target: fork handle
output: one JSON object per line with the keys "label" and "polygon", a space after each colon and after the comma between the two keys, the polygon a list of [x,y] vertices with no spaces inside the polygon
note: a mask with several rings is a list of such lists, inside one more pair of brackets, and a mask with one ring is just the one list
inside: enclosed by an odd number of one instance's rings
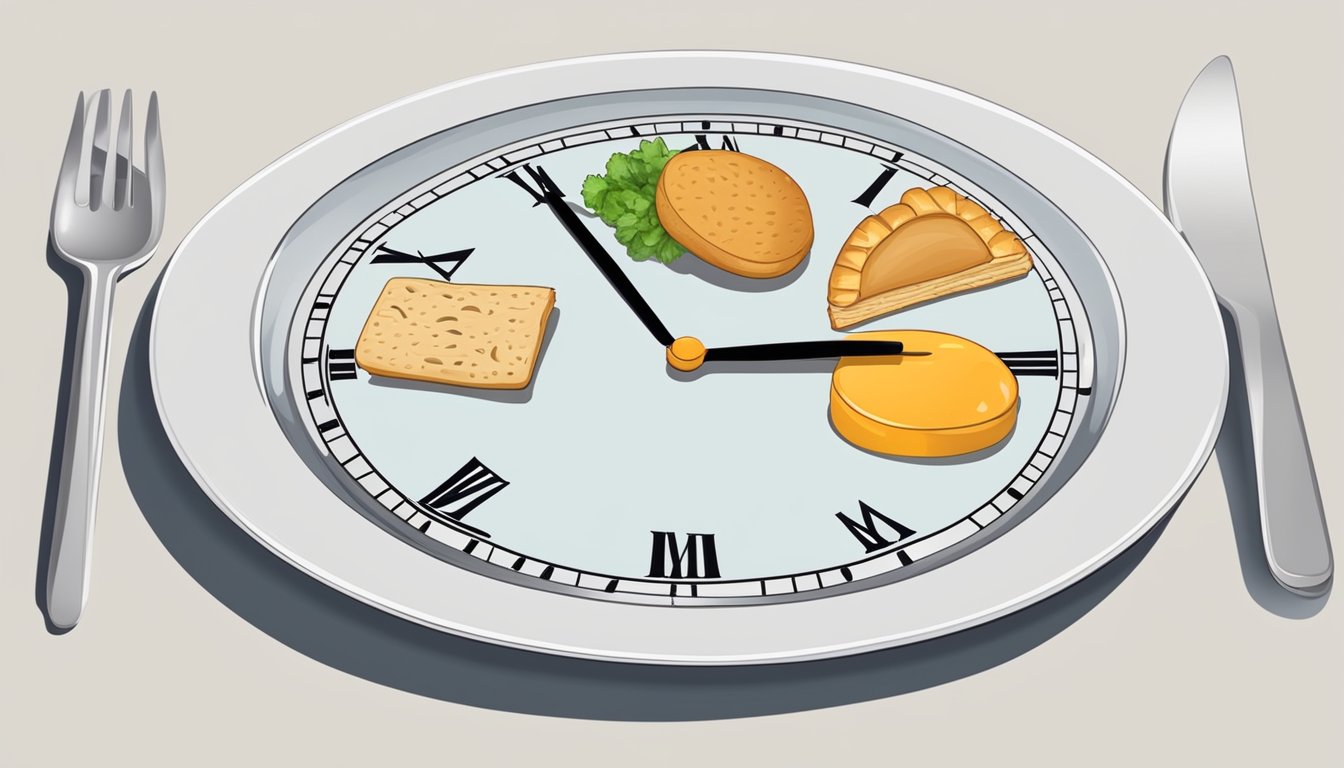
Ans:
{"label": "fork handle", "polygon": [[1255,469],[1258,475],[1259,507],[1263,542],[1268,564],[1274,577],[1290,591],[1309,596],[1319,594],[1329,588],[1334,566],[1321,500],[1282,337],[1276,319],[1233,306],[1232,311],[1237,339],[1241,347]]}
{"label": "fork handle", "polygon": [[57,628],[68,629],[78,623],[86,601],[91,561],[93,531],[102,447],[106,366],[109,338],[108,330],[114,286],[118,276],[116,269],[98,265],[81,265],[84,282],[68,406],[65,438],[47,577],[47,617]]}

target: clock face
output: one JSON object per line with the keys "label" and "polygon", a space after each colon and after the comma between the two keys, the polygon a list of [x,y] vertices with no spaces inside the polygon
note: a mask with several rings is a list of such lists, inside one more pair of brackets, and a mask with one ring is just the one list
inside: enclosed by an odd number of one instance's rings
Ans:
{"label": "clock face", "polygon": [[[841,126],[777,116],[696,112],[560,125],[478,155],[389,198],[328,252],[310,277],[289,330],[285,364],[294,402],[328,483],[391,535],[462,567],[516,584],[584,597],[672,606],[724,605],[809,599],[883,584],[931,569],[987,542],[1041,504],[1080,459],[1077,436],[1093,387],[1093,341],[1085,309],[1046,236],[1030,231],[1023,217],[946,162]],[[681,372],[547,202],[556,192],[675,337],[691,336],[712,347],[845,338],[852,331],[935,331],[971,341],[1002,359],[1016,387],[1015,419],[1008,435],[970,452],[947,456],[894,455],[857,446],[842,434],[828,408],[835,358],[718,362]],[[677,150],[729,149],[768,162],[796,181],[809,205],[814,238],[803,261],[780,276],[746,278],[688,253],[669,263],[631,260],[614,229],[584,206],[584,179],[603,172],[609,159],[656,137]],[[907,190],[945,187],[979,206],[1026,247],[1031,269],[1020,276],[926,301],[838,332],[827,318],[828,282],[838,253],[860,220],[900,202]],[[415,278],[464,286],[553,288],[554,308],[542,318],[526,388],[496,389],[370,373],[355,355],[393,278]],[[916,388],[901,396],[936,408],[945,391]]]}

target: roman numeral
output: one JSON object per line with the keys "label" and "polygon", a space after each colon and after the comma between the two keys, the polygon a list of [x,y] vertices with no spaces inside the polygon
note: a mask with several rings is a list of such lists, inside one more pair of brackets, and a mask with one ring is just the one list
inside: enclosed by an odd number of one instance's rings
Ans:
{"label": "roman numeral", "polygon": [[354,360],[355,354],[353,349],[332,349],[328,348],[326,356],[326,362],[329,381],[333,381],[353,379],[357,378],[357,369]]}
{"label": "roman numeral", "polygon": [[[418,250],[413,254],[393,249],[381,244],[370,262],[374,264],[423,264],[431,268],[447,281],[451,281],[453,275],[473,252],[475,248],[470,248],[444,253],[427,255]],[[445,270],[441,265],[447,263],[453,264],[450,270]]]}
{"label": "roman numeral", "polygon": [[[896,167],[886,166],[871,184],[856,198],[851,202],[867,207],[871,206],[873,202],[898,171]],[[901,154],[897,152],[894,161],[899,161]]]}
{"label": "roman numeral", "polygon": [[418,501],[427,515],[442,522],[447,519],[457,522],[510,484],[506,481],[474,457],[450,477]]}
{"label": "roman numeral", "polygon": [[1016,376],[1042,376],[1057,377],[1059,366],[1057,350],[1047,350],[1045,351],[1034,351],[997,353],[999,357]]}
{"label": "roman numeral", "polygon": [[563,198],[564,194],[540,166],[534,167],[526,163],[522,168],[535,184],[535,188],[522,178],[516,169],[500,176],[507,179],[529,193],[535,201],[533,207],[547,203],[546,198],[548,194]]}
{"label": "roman numeral", "polygon": [[[872,553],[915,534],[915,531],[884,515],[862,501],[858,501],[861,514],[861,522],[857,522],[842,512],[836,513],[836,517],[843,523],[846,528],[863,546],[866,552]],[[895,533],[895,539],[887,539],[887,533]],[[879,528],[878,521],[883,522],[885,530]]]}
{"label": "roman numeral", "polygon": [[652,530],[653,537],[649,576],[655,578],[719,578],[720,574],[715,543],[713,534],[689,533],[684,547],[679,547],[677,533]]}
{"label": "roman numeral", "polygon": [[[684,149],[683,151],[710,150],[714,148],[706,134],[696,134],[696,143]],[[740,150],[734,139],[730,136],[724,135],[721,139],[720,149],[737,152]]]}

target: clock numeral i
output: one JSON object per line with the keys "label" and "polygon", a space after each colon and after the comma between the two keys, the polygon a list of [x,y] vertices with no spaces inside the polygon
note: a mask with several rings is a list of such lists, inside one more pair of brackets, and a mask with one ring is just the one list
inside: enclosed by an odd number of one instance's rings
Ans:
{"label": "clock numeral i", "polygon": [[[413,254],[393,249],[384,245],[380,245],[370,263],[375,264],[424,264],[440,275],[446,281],[450,281],[457,270],[473,252],[475,248],[470,248],[444,253],[426,255],[419,251]],[[452,264],[451,269],[445,270],[441,265],[448,263]]]}
{"label": "clock numeral i", "polygon": [[426,514],[437,519],[447,518],[457,522],[507,486],[509,482],[497,475],[474,456],[450,477],[419,500],[419,504],[426,509]]}
{"label": "clock numeral i", "polygon": [[713,534],[689,533],[684,547],[679,547],[678,535],[672,532],[652,531],[653,538],[649,577],[658,578],[719,578],[720,574],[715,543]]}
{"label": "clock numeral i", "polygon": [[[859,501],[862,522],[857,522],[842,512],[836,513],[836,517],[843,523],[846,528],[863,546],[866,552],[872,553],[915,534],[914,530],[905,526],[876,510],[862,501]],[[878,523],[879,519],[884,524],[885,530],[879,528]],[[888,532],[895,534],[895,539],[887,538]]]}
{"label": "clock numeral i", "polygon": [[[870,206],[876,198],[896,174],[899,169],[886,165],[883,170],[871,184],[856,198],[852,202],[866,207]],[[896,153],[893,163],[899,161],[902,156],[900,153]]]}
{"label": "clock numeral i", "polygon": [[522,168],[535,184],[535,188],[522,178],[516,169],[500,176],[507,179],[527,192],[534,200],[533,208],[546,202],[545,197],[547,193],[553,194],[559,197],[564,197],[564,194],[540,166],[535,167],[525,163]]}

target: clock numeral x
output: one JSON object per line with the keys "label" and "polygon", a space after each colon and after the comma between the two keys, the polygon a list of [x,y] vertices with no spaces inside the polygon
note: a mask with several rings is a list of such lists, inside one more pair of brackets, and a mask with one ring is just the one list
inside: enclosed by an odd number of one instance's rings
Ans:
{"label": "clock numeral x", "polygon": [[535,188],[522,178],[516,169],[504,174],[499,177],[507,179],[527,192],[535,200],[533,207],[544,204],[548,193],[563,198],[564,194],[540,166],[533,167],[529,164],[523,164],[522,169],[536,185]]}
{"label": "clock numeral x", "polygon": [[474,456],[450,477],[419,500],[427,515],[442,522],[447,518],[459,524],[462,518],[509,485],[508,481],[497,475]]}
{"label": "clock numeral x", "polygon": [[[843,523],[846,528],[863,546],[867,553],[875,552],[914,535],[915,531],[885,515],[860,500],[861,522],[857,522],[842,512],[836,513],[836,517]],[[879,520],[884,524],[885,530],[878,527]],[[894,540],[886,537],[891,533],[895,534]]]}
{"label": "clock numeral x", "polygon": [[[380,245],[370,263],[375,264],[424,264],[432,269],[446,280],[450,281],[457,270],[474,251],[474,247],[445,253],[427,255],[417,250],[414,254],[408,253]],[[451,269],[445,270],[441,264],[452,264]]]}
{"label": "clock numeral x", "polygon": [[649,577],[658,578],[720,578],[714,534],[689,533],[684,547],[679,547],[677,533],[652,530],[653,538]]}

